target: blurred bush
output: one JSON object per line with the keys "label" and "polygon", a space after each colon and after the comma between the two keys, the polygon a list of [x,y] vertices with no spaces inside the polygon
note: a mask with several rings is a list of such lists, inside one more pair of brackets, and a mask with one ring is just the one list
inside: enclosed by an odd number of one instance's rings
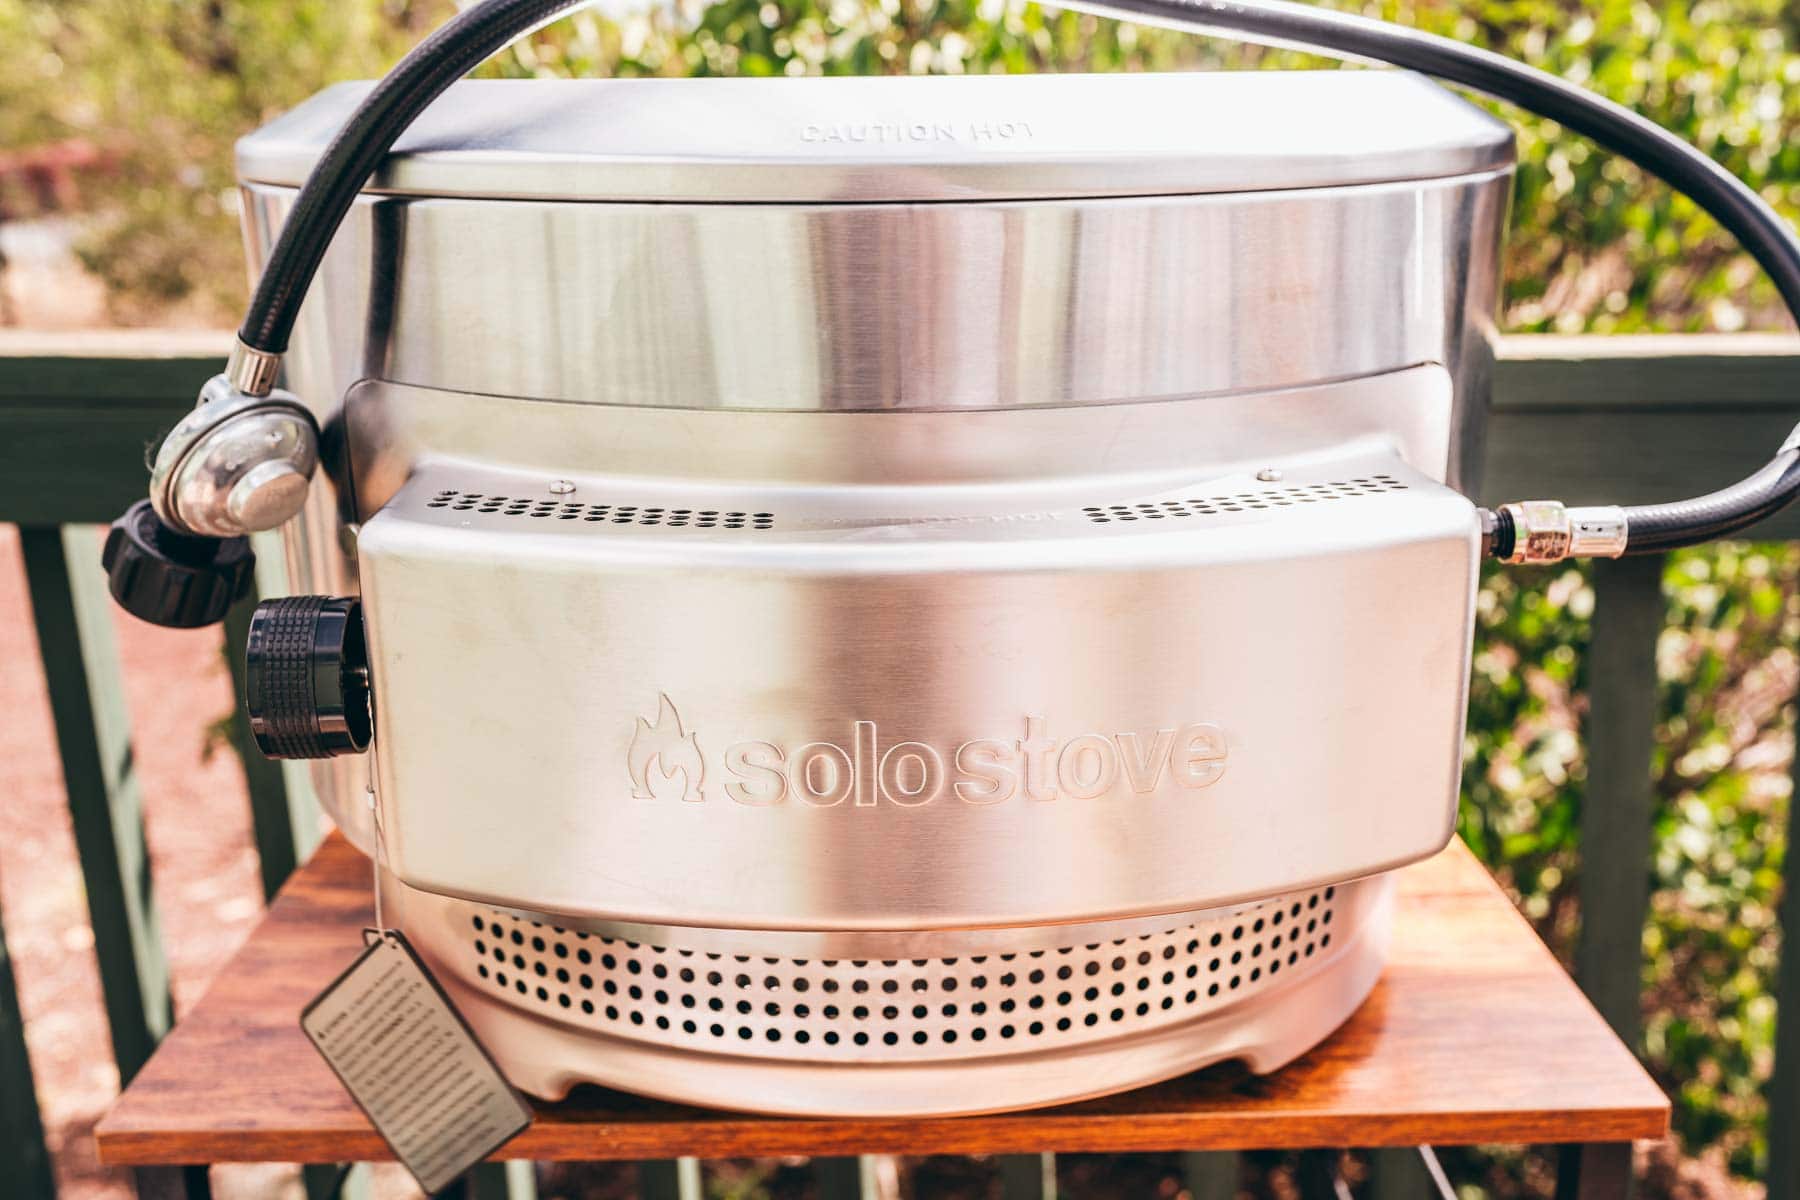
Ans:
{"label": "blurred bush", "polygon": [[[10,148],[80,138],[107,150],[111,169],[82,177],[83,231],[75,247],[85,266],[106,283],[116,321],[152,324],[178,302],[197,306],[232,325],[247,288],[236,223],[237,205],[232,149],[234,139],[333,80],[378,74],[451,9],[445,4],[390,4],[360,0],[0,0],[0,147]],[[8,197],[0,193],[0,215],[8,210]]]}
{"label": "blurred bush", "polygon": [[[1709,1147],[1739,1173],[1752,1173],[1763,1150],[1761,1086],[1771,1065],[1776,897],[1783,854],[1800,604],[1800,548],[1742,545],[1674,556],[1665,577],[1671,627],[1661,644],[1653,914],[1645,933],[1646,1050],[1653,1068],[1678,1097],[1677,1129],[1691,1148]],[[232,139],[332,80],[375,74],[452,9],[446,0],[0,0],[0,146],[89,138],[117,155],[117,172],[92,183],[81,256],[109,287],[118,320],[153,320],[172,303],[209,304],[226,324],[243,298],[230,151]],[[640,75],[1125,70],[1328,65],[1298,54],[1203,41],[1005,0],[679,0],[675,7],[581,13],[544,30],[483,69],[494,75]],[[1756,187],[1791,219],[1800,214],[1800,11],[1789,0],[1563,3],[1552,0],[1423,0],[1348,6],[1501,50],[1586,84],[1681,133]],[[1503,313],[1509,329],[1542,331],[1734,330],[1788,326],[1772,291],[1717,227],[1685,201],[1546,122],[1512,113],[1521,153]],[[1490,573],[1481,595],[1462,826],[1466,839],[1500,871],[1551,944],[1566,954],[1573,945],[1586,681],[1581,670],[1593,593],[1581,570]],[[1491,1159],[1496,1187],[1516,1186],[1530,1171]]]}
{"label": "blurred bush", "polygon": [[[121,320],[151,319],[170,302],[196,295],[230,319],[245,286],[236,259],[230,146],[235,137],[330,81],[375,74],[453,9],[447,0],[0,0],[0,146],[84,136],[118,151],[121,167],[94,187],[94,223],[82,246],[84,261],[107,282]],[[1006,0],[679,0],[648,10],[615,0],[609,16],[590,11],[560,22],[486,68],[492,74],[729,74],[1121,70],[1328,65],[1300,55],[1195,39]],[[1800,208],[1800,9],[1785,0],[1575,4],[1544,0],[1385,0],[1350,7],[1520,56],[1635,108],[1692,140],[1794,217]],[[1689,204],[1548,122],[1517,118],[1521,152],[1505,307],[1508,326],[1525,331],[1733,330],[1784,324],[1773,292],[1713,224]]]}

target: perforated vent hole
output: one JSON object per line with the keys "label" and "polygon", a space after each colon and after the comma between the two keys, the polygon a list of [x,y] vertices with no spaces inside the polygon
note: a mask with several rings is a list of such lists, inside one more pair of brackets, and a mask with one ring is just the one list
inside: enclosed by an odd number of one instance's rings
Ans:
{"label": "perforated vent hole", "polygon": [[1267,510],[1358,498],[1405,490],[1408,486],[1385,473],[1352,479],[1235,494],[1155,502],[1086,506],[1083,511],[1090,521],[1098,524],[1212,516]]}
{"label": "perforated vent hole", "polygon": [[426,504],[427,508],[520,518],[682,529],[773,530],[775,521],[773,513],[642,506],[627,504],[594,504],[551,499],[530,499],[490,495],[446,489],[438,492]]}
{"label": "perforated vent hole", "polygon": [[539,1009],[580,1026],[697,1048],[776,1057],[921,1059],[983,1053],[982,1044],[1013,1043],[1021,1050],[1103,1038],[1193,1018],[1266,988],[1330,947],[1337,889],[1330,887],[1260,903],[1214,919],[1112,942],[1029,952],[913,960],[813,960],[733,955],[653,946],[534,923],[492,910],[470,915],[467,945],[474,975],[518,1006]]}

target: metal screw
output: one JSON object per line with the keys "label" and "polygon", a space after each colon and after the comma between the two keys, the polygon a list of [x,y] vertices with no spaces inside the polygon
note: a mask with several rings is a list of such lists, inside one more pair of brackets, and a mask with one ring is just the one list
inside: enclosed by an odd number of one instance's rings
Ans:
{"label": "metal screw", "polygon": [[1271,468],[1264,468],[1257,472],[1255,477],[1258,481],[1269,483],[1280,481],[1283,477],[1283,473],[1279,469]]}
{"label": "metal screw", "polygon": [[550,482],[548,489],[549,493],[555,495],[566,495],[576,491],[576,485],[571,481],[564,479],[560,479]]}

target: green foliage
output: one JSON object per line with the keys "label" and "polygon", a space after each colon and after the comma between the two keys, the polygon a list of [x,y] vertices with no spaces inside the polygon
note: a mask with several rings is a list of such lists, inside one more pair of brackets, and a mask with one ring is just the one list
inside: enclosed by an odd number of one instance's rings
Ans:
{"label": "green foliage", "polygon": [[[1800,614],[1800,547],[1732,544],[1672,556],[1663,578],[1670,616],[1657,653],[1661,693],[1656,743],[1651,915],[1645,930],[1644,1048],[1653,1071],[1677,1100],[1676,1129],[1689,1147],[1716,1146],[1737,1173],[1753,1174],[1764,1152],[1762,1088],[1772,1067],[1778,899],[1785,843]],[[1579,733],[1588,702],[1583,657],[1594,599],[1584,571],[1489,571],[1480,596],[1460,832],[1502,874],[1549,943],[1568,959],[1579,920],[1573,898],[1580,867],[1579,818],[1587,768]]]}
{"label": "green foliage", "polygon": [[[1792,219],[1800,209],[1800,90],[1800,56],[1795,53],[1795,10],[1783,0],[1731,0],[1727,3],[1630,3],[1617,0],[1582,6],[1525,1],[1480,5],[1442,29],[1531,62],[1637,110],[1695,144],[1758,190]],[[1775,296],[1717,227],[1688,201],[1646,180],[1640,171],[1541,120],[1518,121],[1521,164],[1515,195],[1515,230],[1508,276],[1509,317],[1514,328],[1563,332],[1733,328],[1784,323]]]}

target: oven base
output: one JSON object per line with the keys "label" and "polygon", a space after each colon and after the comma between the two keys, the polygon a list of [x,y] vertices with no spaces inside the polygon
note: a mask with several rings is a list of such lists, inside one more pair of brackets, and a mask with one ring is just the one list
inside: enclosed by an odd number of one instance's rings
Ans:
{"label": "oven base", "polygon": [[[456,1004],[514,1084],[539,1098],[560,1099],[577,1083],[590,1082],[672,1101],[779,1115],[883,1118],[966,1115],[1058,1104],[1119,1092],[1235,1058],[1260,1075],[1283,1067],[1334,1032],[1368,996],[1384,966],[1391,924],[1392,879],[1384,875],[1334,888],[1337,919],[1329,946],[1243,998],[1189,1018],[1059,1045],[1047,1039],[984,1040],[986,1053],[973,1052],[966,1038],[953,1054],[933,1040],[934,1054],[882,1053],[878,1041],[862,1057],[824,1061],[788,1040],[783,1057],[758,1038],[741,1053],[690,1048],[643,1026],[642,1035],[617,1035],[544,1016],[487,976],[474,975],[441,935],[446,909],[453,909],[463,930],[484,907],[407,892],[404,924],[421,926],[412,934]],[[778,960],[724,955],[723,964],[759,973]],[[1239,910],[1225,920],[1271,911],[1266,905]],[[1145,938],[1110,943],[1130,950]],[[1022,967],[1032,954],[1013,955]]]}

